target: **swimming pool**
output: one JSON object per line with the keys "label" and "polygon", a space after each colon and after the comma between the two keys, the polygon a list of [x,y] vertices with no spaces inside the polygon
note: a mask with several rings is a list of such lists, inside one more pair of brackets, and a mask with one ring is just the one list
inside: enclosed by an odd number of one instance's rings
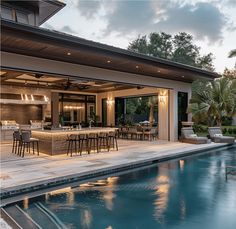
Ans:
{"label": "swimming pool", "polygon": [[236,180],[232,175],[226,182],[225,175],[225,166],[228,165],[236,166],[236,147],[231,148],[188,157],[164,162],[144,168],[137,169],[134,171],[129,171],[121,175],[109,177],[105,179],[83,184],[78,187],[72,188],[68,187],[64,189],[54,191],[33,200],[26,200],[18,204],[22,210],[30,216],[37,223],[43,228],[51,228],[49,223],[57,224],[57,228],[109,229],[140,229],[145,228],[192,229],[236,229]]}

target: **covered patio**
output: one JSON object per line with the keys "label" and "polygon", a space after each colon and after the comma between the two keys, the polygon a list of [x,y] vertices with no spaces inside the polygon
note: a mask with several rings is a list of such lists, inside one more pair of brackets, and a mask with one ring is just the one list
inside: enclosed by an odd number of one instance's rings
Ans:
{"label": "covered patio", "polygon": [[[88,126],[92,116],[97,125],[103,127],[118,127],[120,123],[127,122],[129,113],[134,117],[134,123],[148,121],[157,126],[159,140],[178,141],[179,125],[180,121],[190,121],[191,117],[186,112],[187,105],[191,95],[191,82],[197,79],[206,79],[211,80],[219,76],[217,74],[200,69],[169,61],[144,55],[86,40],[63,33],[3,20],[2,25],[2,47],[1,54],[2,58],[1,75],[2,92],[1,102],[5,117],[4,120],[15,120],[13,109],[17,109],[17,115],[18,123],[23,126],[32,123],[36,125],[33,121],[42,120],[49,123],[51,129],[56,129],[70,125],[75,127],[81,124]],[[128,112],[126,104],[133,98],[141,101],[152,97],[157,98],[154,106],[146,109],[146,114],[141,119],[134,114],[134,109]],[[151,109],[155,110],[155,115],[149,115]]]}

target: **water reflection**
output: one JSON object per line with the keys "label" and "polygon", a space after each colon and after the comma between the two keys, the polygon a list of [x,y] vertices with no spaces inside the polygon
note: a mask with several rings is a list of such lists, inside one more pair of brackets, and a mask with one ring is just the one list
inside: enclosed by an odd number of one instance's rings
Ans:
{"label": "water reflection", "polygon": [[183,196],[181,196],[180,203],[180,219],[183,220],[185,219],[186,215],[186,204]]}
{"label": "water reflection", "polygon": [[[163,221],[163,214],[165,211],[168,205],[168,197],[170,185],[169,182],[169,178],[167,175],[160,174],[157,178],[157,190],[155,193],[157,197],[154,203],[155,207],[155,211],[154,215],[155,219],[159,221],[161,224]],[[161,174],[161,170],[160,168],[160,172]]]}
{"label": "water reflection", "polygon": [[26,196],[26,198],[24,198],[23,203],[23,207],[24,209],[28,209],[29,207],[29,200]]}
{"label": "water reflection", "polygon": [[73,206],[75,202],[75,193],[72,191],[66,193],[67,199],[67,203],[69,206]]}
{"label": "water reflection", "polygon": [[113,202],[116,196],[116,194],[114,193],[116,185],[117,185],[118,177],[110,177],[108,178],[107,179],[107,187],[109,188],[105,188],[107,189],[102,190],[103,196],[104,202],[105,200],[105,205],[108,210],[113,210],[114,205]]}
{"label": "water reflection", "polygon": [[81,217],[80,221],[81,221],[82,228],[88,229],[91,228],[92,218],[91,210],[89,209],[84,209],[86,210],[82,210],[81,213]]}
{"label": "water reflection", "polygon": [[181,159],[180,161],[179,159],[179,163],[180,169],[182,172],[184,169],[185,161]]}

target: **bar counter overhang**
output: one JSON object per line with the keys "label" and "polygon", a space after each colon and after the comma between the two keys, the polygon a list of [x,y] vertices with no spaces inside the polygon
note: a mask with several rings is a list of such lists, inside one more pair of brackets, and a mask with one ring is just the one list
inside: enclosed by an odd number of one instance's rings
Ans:
{"label": "bar counter overhang", "polygon": [[53,156],[54,155],[62,154],[66,154],[68,145],[68,142],[66,141],[68,136],[72,134],[74,135],[94,133],[107,132],[115,131],[118,128],[99,128],[93,127],[95,128],[84,128],[80,130],[32,130],[32,137],[35,138],[39,139],[39,149],[40,153],[42,153]]}

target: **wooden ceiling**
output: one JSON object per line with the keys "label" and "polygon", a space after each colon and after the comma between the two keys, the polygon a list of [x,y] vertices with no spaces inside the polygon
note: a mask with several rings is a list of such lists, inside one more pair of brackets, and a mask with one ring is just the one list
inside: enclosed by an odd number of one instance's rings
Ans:
{"label": "wooden ceiling", "polygon": [[73,91],[79,91],[91,93],[100,93],[104,92],[120,90],[129,89],[137,87],[138,86],[133,85],[121,84],[112,82],[108,82],[99,80],[94,81],[76,78],[69,77],[55,76],[41,74],[29,73],[20,72],[16,71],[5,70],[0,72],[1,82],[2,85],[22,86],[32,88],[42,88],[54,90]]}
{"label": "wooden ceiling", "polygon": [[106,45],[90,41],[62,33],[24,25],[19,25],[15,23],[7,21],[2,22],[1,45],[2,51],[11,52],[49,59],[62,61],[77,64],[92,66],[119,71],[144,75],[178,81],[188,82],[190,83],[197,79],[213,79],[219,77],[216,73],[211,72],[188,66],[165,60],[151,57]]}

